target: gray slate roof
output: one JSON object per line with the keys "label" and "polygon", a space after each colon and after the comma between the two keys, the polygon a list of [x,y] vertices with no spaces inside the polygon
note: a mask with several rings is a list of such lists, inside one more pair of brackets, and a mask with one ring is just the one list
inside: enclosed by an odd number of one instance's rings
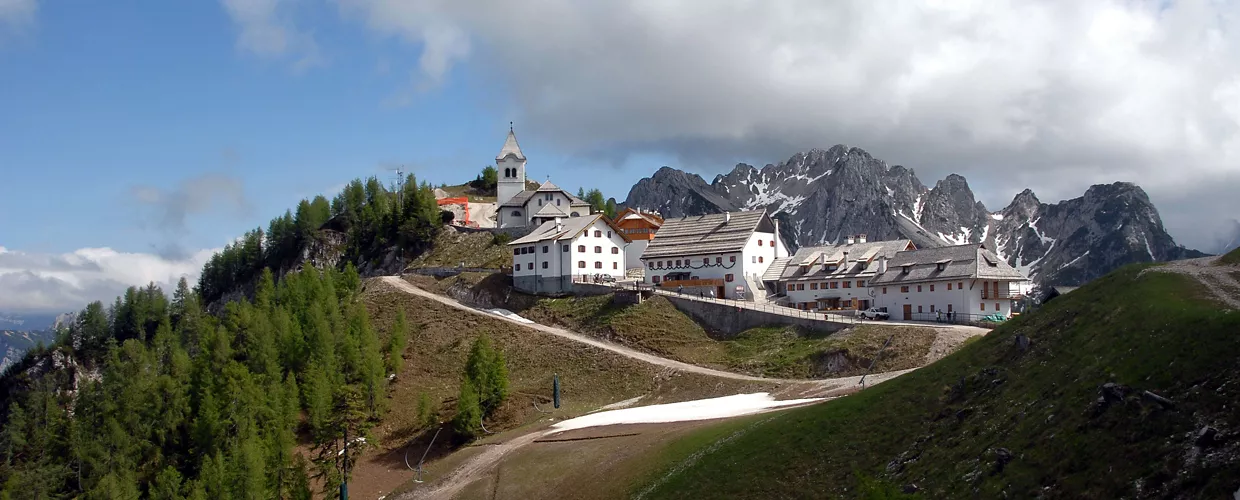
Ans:
{"label": "gray slate roof", "polygon": [[[793,256],[778,279],[785,280],[834,279],[857,276],[872,276],[877,270],[877,265],[872,265],[867,269],[864,263],[868,261],[876,261],[880,258],[894,259],[898,253],[904,251],[912,242],[907,239],[900,240],[876,241],[860,243],[800,248]],[[843,260],[845,251],[849,262],[830,272],[824,270],[822,264],[839,262]],[[803,270],[801,266],[804,262],[810,264],[808,270]]]}
{"label": "gray slate roof", "polygon": [[537,217],[569,217],[569,213],[558,206],[553,204],[546,204],[533,215]]}
{"label": "gray slate roof", "polygon": [[[895,284],[949,279],[988,279],[1021,280],[1026,279],[1019,271],[1009,265],[980,243],[968,244],[900,252],[889,262],[887,271],[871,280],[875,284]],[[910,273],[903,273],[903,268],[907,265]],[[942,270],[937,269],[940,262],[945,264]]]}
{"label": "gray slate roof", "polygon": [[510,131],[501,150],[496,157],[497,161],[502,160],[510,154],[515,156],[519,160],[526,160],[517,142],[514,132],[510,128]]}
{"label": "gray slate roof", "polygon": [[664,257],[738,252],[742,250],[761,222],[768,219],[765,210],[752,211],[730,212],[730,220],[725,223],[726,214],[722,213],[666,219],[640,258],[660,258]]}
{"label": "gray slate roof", "polygon": [[778,281],[785,269],[791,261],[792,257],[780,257],[772,261],[765,272],[762,277],[762,281]]}
{"label": "gray slate roof", "polygon": [[588,216],[561,218],[562,227],[557,230],[555,221],[546,221],[532,232],[525,236],[508,243],[509,246],[528,244],[549,240],[556,240],[574,237],[599,219],[604,214],[593,214]]}
{"label": "gray slate roof", "polygon": [[[589,206],[589,203],[554,185],[547,181],[536,190],[525,190],[515,195],[509,200],[499,205],[502,207],[524,207],[527,202],[535,195],[540,192],[559,192],[568,198],[572,207]],[[545,186],[549,186],[553,189],[544,189]]]}

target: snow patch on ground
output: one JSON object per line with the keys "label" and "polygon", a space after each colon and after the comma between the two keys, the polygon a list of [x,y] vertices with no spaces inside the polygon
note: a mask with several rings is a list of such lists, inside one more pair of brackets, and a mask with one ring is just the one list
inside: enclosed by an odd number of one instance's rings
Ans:
{"label": "snow patch on ground", "polygon": [[1143,241],[1146,249],[1152,261],[1157,261],[1158,259],[1154,255],[1151,248],[1148,240],[1148,236],[1143,234]]}
{"label": "snow patch on ground", "polygon": [[990,218],[997,221],[1001,221],[1005,218],[1004,217],[1002,213],[992,213],[994,214],[990,214]]}
{"label": "snow patch on ground", "polygon": [[606,405],[600,408],[598,411],[612,410],[616,410],[632,406],[645,397],[646,396],[638,396],[633,398]]}
{"label": "snow patch on ground", "polygon": [[1037,223],[1041,220],[1038,218],[1028,223],[1028,225],[1035,233],[1039,238],[1043,244],[1049,242],[1053,244],[1056,239],[1045,236],[1037,227]]}
{"label": "snow patch on ground", "polygon": [[1065,264],[1059,267],[1062,269],[1070,266],[1074,264],[1084,257],[1089,255],[1090,251],[1086,251],[1086,252],[1077,257]]}
{"label": "snow patch on ground", "polygon": [[704,420],[732,417],[757,413],[772,409],[821,401],[823,398],[817,398],[777,401],[768,393],[753,393],[676,403],[647,406],[594,413],[553,424],[549,433],[592,427],[622,424],[660,423]]}
{"label": "snow patch on ground", "polygon": [[923,195],[919,194],[915,200],[913,210],[914,210],[914,214],[913,221],[920,223],[921,217],[924,206],[923,201]]}
{"label": "snow patch on ground", "polygon": [[534,323],[534,321],[529,320],[517,314],[505,309],[493,308],[495,309],[481,309],[484,311],[499,316],[523,323]]}

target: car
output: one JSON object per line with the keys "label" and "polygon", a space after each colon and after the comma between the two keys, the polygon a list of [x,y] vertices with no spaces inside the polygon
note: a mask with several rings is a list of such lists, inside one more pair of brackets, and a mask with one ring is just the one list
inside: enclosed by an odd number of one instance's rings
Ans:
{"label": "car", "polygon": [[866,319],[873,320],[886,320],[890,318],[889,314],[886,307],[880,307],[876,308],[871,308],[861,312],[861,316]]}

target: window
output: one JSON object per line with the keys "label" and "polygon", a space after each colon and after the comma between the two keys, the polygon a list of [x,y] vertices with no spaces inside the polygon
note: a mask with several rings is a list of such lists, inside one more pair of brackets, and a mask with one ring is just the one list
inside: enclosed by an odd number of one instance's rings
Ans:
{"label": "window", "polygon": [[839,282],[835,281],[832,281],[831,284],[831,288],[834,289],[838,289],[839,287]]}
{"label": "window", "polygon": [[574,211],[570,213],[571,218],[572,217],[577,217],[579,216],[579,212]]}
{"label": "window", "polygon": [[611,253],[614,254],[619,254],[619,248],[617,247],[612,247],[611,249]]}
{"label": "window", "polygon": [[515,217],[519,217],[521,216],[521,212],[517,210],[513,210],[511,213],[511,215]]}
{"label": "window", "polygon": [[665,267],[672,267],[672,262],[673,261],[669,260],[665,262]]}
{"label": "window", "polygon": [[962,290],[964,289],[963,284],[963,282],[958,282],[957,284],[957,288]]}
{"label": "window", "polygon": [[730,256],[730,261],[731,263],[735,263],[736,261],[736,257],[734,256]]}
{"label": "window", "polygon": [[882,287],[882,292],[883,294],[887,294],[887,287]]}
{"label": "window", "polygon": [[865,281],[863,280],[859,280],[855,283],[858,288],[865,287]]}
{"label": "window", "polygon": [[597,230],[594,231],[594,236],[597,237],[601,237],[602,234],[601,231]]}
{"label": "window", "polygon": [[[930,292],[934,292],[935,290],[935,286],[934,284],[930,284],[929,287],[930,287],[929,290]],[[933,310],[932,311],[933,313]]]}
{"label": "window", "polygon": [[549,265],[549,263],[545,261],[543,262],[542,263],[542,268],[544,269],[548,269]]}
{"label": "window", "polygon": [[996,311],[1000,311],[1000,306],[998,302],[997,301],[994,305],[994,310]]}
{"label": "window", "polygon": [[800,283],[798,284],[797,285],[797,290],[799,291],[803,291],[805,286],[804,283]]}
{"label": "window", "polygon": [[533,246],[529,246],[528,249],[528,253],[532,254],[535,253],[535,247]]}
{"label": "window", "polygon": [[817,290],[818,288],[818,283],[816,282],[812,282],[810,286],[810,289],[813,290]]}
{"label": "window", "polygon": [[594,264],[594,268],[597,269],[602,269],[603,267],[602,262],[600,261],[596,261]]}
{"label": "window", "polygon": [[514,256],[520,254],[520,248],[514,248],[513,253]]}
{"label": "window", "polygon": [[722,257],[717,257],[715,258],[715,262],[717,265],[721,265],[722,263]]}
{"label": "window", "polygon": [[654,263],[652,262],[647,262],[647,267],[653,269],[654,265]]}
{"label": "window", "polygon": [[521,269],[521,264],[515,264],[514,268],[516,271],[520,271]]}
{"label": "window", "polygon": [[542,206],[543,202],[543,200],[538,200],[539,207],[540,206]]}
{"label": "window", "polygon": [[607,237],[610,238],[612,237],[612,233],[611,231],[607,231]]}
{"label": "window", "polygon": [[556,205],[559,206],[561,205],[561,201],[560,199],[556,199]]}
{"label": "window", "polygon": [[594,249],[594,253],[602,253],[602,247],[600,246],[595,246]]}
{"label": "window", "polygon": [[660,277],[656,275],[652,277],[652,282],[655,283],[659,283],[660,281]]}
{"label": "window", "polygon": [[919,305],[918,308],[918,313],[922,313],[923,311],[923,306]]}
{"label": "window", "polygon": [[908,293],[909,291],[909,287],[907,286],[901,286],[901,293]]}
{"label": "window", "polygon": [[934,305],[930,305],[929,310],[931,313],[935,312],[935,307]]}
{"label": "window", "polygon": [[947,285],[947,290],[950,291],[953,289],[953,284],[949,282]]}
{"label": "window", "polygon": [[769,243],[770,247],[775,247],[775,243],[774,240],[769,241]]}
{"label": "window", "polygon": [[549,246],[544,245],[542,248],[542,252],[545,253],[549,253]]}
{"label": "window", "polygon": [[949,313],[953,312],[953,305],[951,304],[949,304],[947,310],[948,314]]}
{"label": "window", "polygon": [[618,269],[618,263],[614,262],[613,263],[613,269]]}
{"label": "window", "polygon": [[562,245],[562,251],[565,252],[569,252],[571,247],[569,246],[571,245],[564,244],[566,245]]}
{"label": "window", "polygon": [[920,293],[922,292],[922,285],[917,285],[917,292]]}
{"label": "window", "polygon": [[732,274],[726,274],[725,277],[725,281],[728,282],[733,282],[734,280],[734,275]]}
{"label": "window", "polygon": [[757,256],[751,256],[751,263],[757,263]]}
{"label": "window", "polygon": [[703,258],[703,265],[709,265],[709,258]]}
{"label": "window", "polygon": [[758,261],[759,263],[763,263],[764,261],[764,257],[762,256],[758,256]]}
{"label": "window", "polygon": [[682,265],[682,261],[679,259],[678,258],[675,262],[675,265],[678,267]]}
{"label": "window", "polygon": [[585,245],[578,245],[578,247],[577,251],[580,252],[585,252],[586,250],[586,249]]}
{"label": "window", "polygon": [[586,268],[586,262],[584,261],[579,261],[577,267],[580,268]]}
{"label": "window", "polygon": [[851,288],[852,282],[850,281],[843,281],[843,288]]}
{"label": "window", "polygon": [[758,246],[763,246],[763,242],[762,240],[758,240],[757,242]]}

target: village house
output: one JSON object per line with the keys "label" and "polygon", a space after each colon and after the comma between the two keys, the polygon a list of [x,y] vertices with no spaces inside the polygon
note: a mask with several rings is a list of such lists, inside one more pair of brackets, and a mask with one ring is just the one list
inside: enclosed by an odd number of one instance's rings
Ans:
{"label": "village house", "polygon": [[776,259],[788,256],[788,249],[778,236],[778,224],[763,210],[692,216],[665,220],[640,257],[645,273],[645,282],[694,294],[745,300],[765,300],[766,292],[761,283],[762,276]]}
{"label": "village house", "polygon": [[843,309],[866,309],[872,306],[875,294],[869,283],[885,270],[888,262],[900,252],[916,249],[910,239],[871,242],[863,235],[849,236],[841,244],[801,248],[790,258],[778,260],[766,273],[764,281],[776,283],[776,291],[786,296],[787,305],[800,309],[832,310]]}
{"label": "village house", "polygon": [[631,242],[627,253],[625,266],[629,269],[643,270],[641,256],[650,242],[654,237],[664,221],[662,217],[656,213],[643,212],[639,209],[625,208],[616,215],[615,224]]}
{"label": "village house", "polygon": [[998,257],[982,243],[970,244],[899,252],[888,262],[886,271],[873,278],[869,285],[876,290],[875,306],[886,307],[892,319],[909,320],[935,320],[950,314],[956,320],[975,318],[995,314],[1007,317],[1011,316],[1013,302],[1020,299],[1020,291],[1028,280],[1017,270]]}
{"label": "village house", "polygon": [[497,190],[497,226],[501,228],[522,227],[542,224],[555,219],[589,215],[591,211],[589,204],[546,180],[534,190],[528,189],[526,174],[526,159],[517,142],[514,131],[510,127],[510,131],[501,150],[495,159],[498,173]]}
{"label": "village house", "polygon": [[513,282],[516,289],[530,293],[559,293],[571,291],[573,282],[592,281],[596,275],[610,275],[618,280],[624,277],[625,248],[630,241],[602,213],[584,216],[550,220],[543,223],[531,233],[508,244],[513,253]]}

